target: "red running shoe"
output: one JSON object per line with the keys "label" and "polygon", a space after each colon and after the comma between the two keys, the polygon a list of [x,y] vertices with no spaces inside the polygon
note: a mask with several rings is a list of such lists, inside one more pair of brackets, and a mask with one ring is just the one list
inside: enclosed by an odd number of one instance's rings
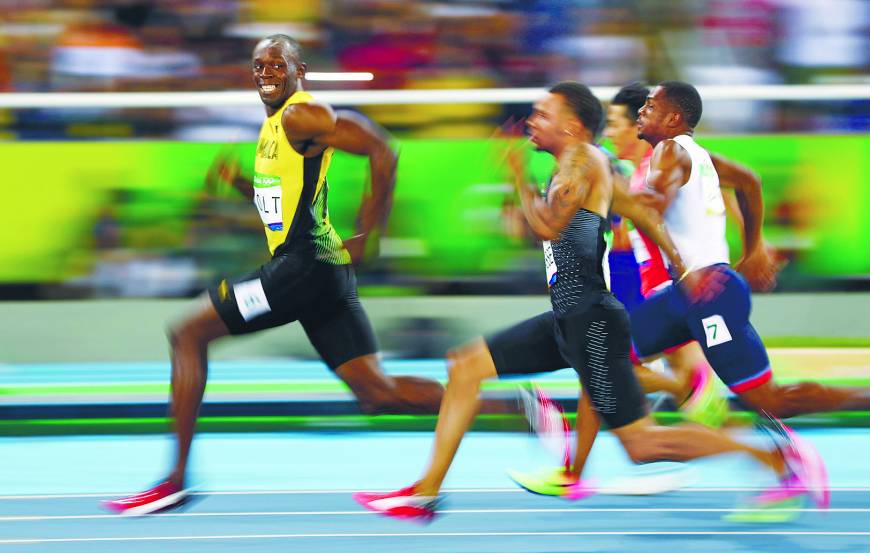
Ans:
{"label": "red running shoe", "polygon": [[101,501],[102,507],[117,514],[132,516],[146,515],[169,510],[179,507],[185,503],[190,497],[190,490],[180,488],[168,480],[167,480],[144,492],[127,497],[114,500]]}
{"label": "red running shoe", "polygon": [[396,491],[384,493],[358,492],[353,494],[353,499],[367,509],[389,517],[419,522],[428,523],[432,521],[436,515],[441,498],[437,496],[423,496],[414,494],[414,485]]}

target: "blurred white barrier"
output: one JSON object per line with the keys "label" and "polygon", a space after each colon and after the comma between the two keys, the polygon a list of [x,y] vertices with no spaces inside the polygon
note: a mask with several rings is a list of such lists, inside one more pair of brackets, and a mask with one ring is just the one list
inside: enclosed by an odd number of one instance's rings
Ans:
{"label": "blurred white barrier", "polygon": [[[214,92],[161,92],[87,93],[0,93],[0,108],[125,108],[220,107],[234,107],[260,105],[255,90],[230,90]],[[453,89],[316,91],[317,97],[321,101],[336,105],[457,104],[461,103],[530,104],[547,89],[541,88],[502,88],[498,89]],[[764,85],[702,86],[698,88],[704,100],[826,101],[861,100],[870,99],[870,84],[847,85]],[[593,92],[602,100],[611,98],[619,87],[592,87]]]}
{"label": "blurred white barrier", "polygon": [[[151,299],[128,299],[124,300],[16,301],[0,302],[0,381],[4,363],[72,362],[85,361],[141,361],[166,359],[166,326],[190,310],[193,300]],[[538,314],[551,307],[547,295],[530,296],[449,296],[363,297],[362,301],[382,344],[390,344],[390,333],[400,329],[410,329],[391,342],[412,343],[413,320],[429,320],[430,337],[444,335],[449,346],[464,342],[476,335],[485,335],[503,328],[507,322],[516,322]],[[814,346],[821,339],[864,339],[870,335],[870,293],[778,293],[754,295],[752,321],[762,338],[807,338],[796,342],[798,346]],[[235,359],[296,356],[313,359],[315,353],[300,325],[290,325],[216,344],[211,353],[214,359]]]}

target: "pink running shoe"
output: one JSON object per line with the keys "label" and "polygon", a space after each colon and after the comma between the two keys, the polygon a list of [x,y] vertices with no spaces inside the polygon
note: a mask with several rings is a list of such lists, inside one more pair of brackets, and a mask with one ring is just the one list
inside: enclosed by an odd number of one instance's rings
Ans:
{"label": "pink running shoe", "polygon": [[384,493],[360,492],[354,493],[352,497],[365,508],[383,515],[399,519],[425,523],[431,522],[436,515],[441,500],[440,496],[423,496],[414,494],[414,485],[396,491]]}
{"label": "pink running shoe", "polygon": [[413,493],[414,483],[412,485],[393,492],[356,492],[352,494],[353,499],[365,507],[368,502],[387,498],[398,493]]}
{"label": "pink running shoe", "polygon": [[809,441],[804,439],[775,417],[765,414],[782,440],[777,445],[781,452],[787,468],[787,474],[781,481],[779,486],[760,495],[758,499],[770,501],[789,499],[802,494],[808,494],[820,509],[827,509],[830,505],[830,493],[828,477],[824,462],[816,449]]}
{"label": "pink running shoe", "polygon": [[548,397],[540,387],[534,385],[528,388],[521,387],[520,392],[525,414],[532,430],[538,437],[545,448],[559,456],[559,460],[566,471],[570,470],[571,464],[571,426],[560,405]]}
{"label": "pink running shoe", "polygon": [[754,502],[763,506],[771,505],[793,500],[807,494],[807,490],[795,475],[789,471],[787,475],[781,478],[778,485],[764,491],[754,498]]}
{"label": "pink running shoe", "polygon": [[168,480],[167,480],[144,492],[120,499],[102,501],[101,504],[103,508],[118,514],[130,516],[141,516],[169,510],[182,506],[190,497],[190,490],[180,488]]}

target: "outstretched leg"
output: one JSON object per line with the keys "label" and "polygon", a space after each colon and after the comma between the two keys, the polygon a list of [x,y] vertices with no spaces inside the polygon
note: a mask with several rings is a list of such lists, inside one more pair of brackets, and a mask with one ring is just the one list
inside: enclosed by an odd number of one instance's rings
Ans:
{"label": "outstretched leg", "polygon": [[444,392],[443,386],[436,380],[412,376],[389,376],[382,371],[377,354],[368,354],[353,359],[337,367],[334,373],[346,383],[358,400],[361,411],[371,414],[396,413],[434,414],[438,412]]}
{"label": "outstretched leg", "polygon": [[225,325],[207,297],[196,312],[170,329],[169,336],[171,351],[172,377],[171,408],[177,440],[177,450],[175,466],[168,479],[182,489],[196,422],[203,397],[208,373],[207,350],[210,342],[229,333]]}
{"label": "outstretched leg", "polygon": [[555,318],[551,311],[532,318],[491,336],[487,339],[479,338],[448,353],[448,384],[441,403],[429,465],[420,479],[412,485],[390,493],[361,492],[354,495],[355,500],[371,510],[393,517],[429,520],[436,514],[441,486],[463,438],[481,407],[480,390],[482,381],[507,374],[530,374],[536,372],[547,372],[568,366],[559,349],[555,339]]}
{"label": "outstretched leg", "polygon": [[612,431],[621,442],[632,461],[639,463],[658,461],[685,461],[710,456],[728,453],[747,453],[781,476],[785,470],[785,462],[777,449],[766,450],[748,445],[735,440],[723,431],[715,430],[702,425],[688,424],[668,427],[656,425],[648,416]]}
{"label": "outstretched leg", "polygon": [[103,507],[113,512],[131,515],[144,515],[178,507],[186,502],[190,491],[185,488],[186,470],[197,418],[202,401],[208,372],[207,361],[207,350],[210,342],[229,333],[228,329],[207,297],[199,302],[197,310],[169,331],[172,370],[171,409],[176,437],[176,460],[173,470],[166,479],[150,489],[135,495],[102,502]]}
{"label": "outstretched leg", "polygon": [[434,496],[438,493],[463,437],[470,427],[479,410],[480,402],[480,387],[483,380],[497,377],[496,369],[488,347],[484,339],[480,338],[448,353],[448,385],[441,404],[430,462],[423,476],[415,487],[415,491],[420,495]]}
{"label": "outstretched leg", "polygon": [[361,492],[354,494],[354,499],[368,509],[396,518],[410,518],[425,521],[431,520],[436,514],[439,502],[439,493],[444,479],[464,436],[478,412],[480,404],[479,393],[482,380],[497,376],[496,369],[489,349],[483,339],[478,339],[470,344],[449,352],[448,384],[441,404],[429,466],[420,480],[409,486],[393,492],[383,493]]}
{"label": "outstretched leg", "polygon": [[737,393],[740,400],[757,411],[763,411],[780,418],[785,418],[810,413],[852,410],[870,410],[870,388],[833,387],[813,382],[803,382],[781,386],[770,380],[757,387]]}

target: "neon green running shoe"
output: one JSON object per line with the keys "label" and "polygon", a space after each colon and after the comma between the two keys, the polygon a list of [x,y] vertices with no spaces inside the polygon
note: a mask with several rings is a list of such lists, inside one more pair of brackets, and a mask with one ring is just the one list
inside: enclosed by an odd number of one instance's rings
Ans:
{"label": "neon green running shoe", "polygon": [[692,379],[692,391],[689,397],[680,407],[683,413],[685,420],[705,425],[709,427],[716,428],[722,427],[728,417],[729,411],[727,399],[722,391],[717,378],[713,375],[712,370],[708,365],[703,368],[694,372]]}
{"label": "neon green running shoe", "polygon": [[740,523],[783,523],[793,521],[799,517],[805,504],[803,496],[785,498],[779,501],[773,501],[764,503],[753,501],[746,506],[735,509],[732,513],[724,516],[723,520]]}
{"label": "neon green running shoe", "polygon": [[518,485],[527,491],[537,495],[552,496],[574,501],[588,497],[596,492],[593,481],[579,480],[566,473],[564,467],[544,468],[533,474],[512,470],[507,471],[509,477]]}

